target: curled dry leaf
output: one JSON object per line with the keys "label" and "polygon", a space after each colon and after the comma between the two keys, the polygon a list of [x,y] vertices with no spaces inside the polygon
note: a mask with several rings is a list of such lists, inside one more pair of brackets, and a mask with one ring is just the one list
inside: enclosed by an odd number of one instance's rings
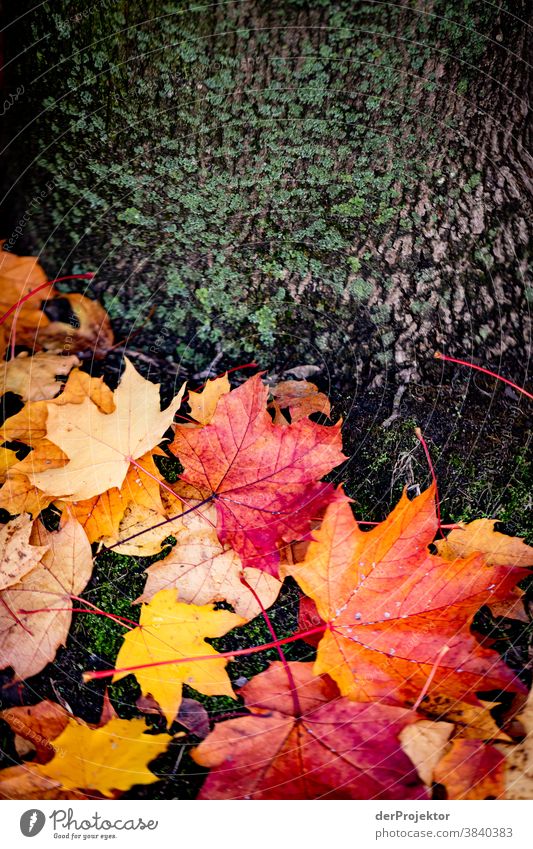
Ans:
{"label": "curled dry leaf", "polygon": [[[244,623],[243,619],[225,610],[214,610],[212,606],[195,606],[176,601],[176,593],[172,590],[164,590],[142,607],[139,626],[127,632],[115,665],[119,669],[146,664],[146,668],[135,670],[135,674],[144,695],[150,694],[159,704],[168,722],[172,722],[177,714],[181,703],[183,682],[206,695],[224,695],[235,698],[226,670],[227,658],[192,661],[186,663],[149,666],[161,661],[209,655],[216,657],[217,653],[204,639],[222,636],[230,630]],[[115,673],[113,681],[122,679],[128,672]]]}
{"label": "curled dry leaf", "polygon": [[32,529],[32,520],[26,513],[9,521],[0,527],[0,592],[18,582],[39,563],[48,549],[47,545],[30,545],[30,536]]}
{"label": "curled dry leaf", "polygon": [[497,532],[493,529],[497,520],[480,518],[451,531],[445,539],[436,542],[436,546],[441,557],[450,560],[460,557],[464,558],[474,553],[481,553],[489,564],[499,566],[505,566],[528,567],[533,566],[533,547],[527,545],[522,539]]}
{"label": "curled dry leaf", "polygon": [[433,780],[445,787],[448,799],[459,800],[472,800],[504,798],[504,782],[505,760],[503,756],[495,747],[476,740],[458,739],[452,742],[449,751],[444,755],[435,768]]}
{"label": "curled dry leaf", "polygon": [[34,545],[47,547],[40,564],[36,566],[17,583],[0,593],[0,653],[2,668],[9,666],[13,668],[18,678],[27,678],[40,672],[47,663],[54,659],[58,647],[65,643],[71,621],[71,594],[77,595],[83,590],[92,573],[92,555],[90,545],[80,524],[71,518],[59,532],[47,532],[40,523],[35,523],[30,541]]}
{"label": "curled dry leaf", "polygon": [[95,358],[103,358],[112,346],[114,339],[110,321],[106,312],[98,302],[77,293],[57,293],[56,297],[67,301],[71,312],[71,320],[67,322],[58,320],[47,322],[45,326],[40,328],[36,338],[36,344],[51,352],[77,352],[90,351]]}
{"label": "curled dry leaf", "polygon": [[56,751],[54,741],[63,731],[72,717],[63,707],[49,700],[44,700],[34,705],[8,708],[0,713],[0,718],[9,724],[13,732],[33,744],[36,751],[36,763],[44,763],[52,759]]}
{"label": "curled dry leaf", "polygon": [[213,732],[191,753],[197,763],[211,769],[200,794],[200,799],[428,799],[427,793],[414,767],[399,743],[399,735],[403,728],[417,719],[416,715],[404,709],[377,704],[356,704],[338,696],[338,690],[328,677],[313,677],[311,664],[292,662],[290,668],[295,690],[291,690],[285,668],[277,661],[265,672],[258,675],[240,691],[250,712],[249,716],[218,723]]}
{"label": "curled dry leaf", "polygon": [[38,353],[30,357],[27,352],[23,352],[15,358],[0,365],[0,393],[11,392],[20,395],[25,402],[32,402],[53,399],[59,392],[62,385],[56,378],[62,376],[66,376],[75,367],[80,365],[79,359],[74,355],[66,356],[62,354]]}
{"label": "curled dry leaf", "polygon": [[383,700],[390,703],[413,703],[422,693],[439,691],[452,698],[479,705],[475,691],[493,689],[523,691],[523,685],[494,651],[481,645],[469,630],[474,616],[482,605],[508,596],[521,576],[520,570],[501,566],[487,566],[480,555],[472,555],[465,559],[446,560],[428,552],[438,527],[433,486],[411,501],[404,495],[388,518],[370,531],[363,532],[355,521],[347,499],[339,500],[328,507],[324,520],[309,546],[304,563],[286,567],[305,593],[315,601],[320,616],[329,626],[319,644],[315,672],[328,672],[337,682],[343,694],[359,701]]}
{"label": "curled dry leaf", "polygon": [[274,426],[266,408],[268,391],[258,374],[219,400],[212,421],[203,428],[188,428],[177,426],[171,449],[184,466],[183,481],[197,488],[203,498],[214,498],[218,517],[217,529],[221,542],[230,544],[240,556],[245,566],[260,568],[274,575],[278,573],[280,544],[304,537],[310,532],[313,520],[335,495],[332,486],[318,480],[345,459],[341,449],[340,424],[329,427],[318,425],[305,418],[287,427]]}
{"label": "curled dry leaf", "polygon": [[274,411],[274,423],[278,425],[285,425],[290,424],[281,410],[288,408],[290,414],[290,419],[293,423],[314,413],[319,413],[329,418],[331,413],[331,406],[329,400],[325,394],[320,392],[315,385],[306,381],[282,381],[269,390],[273,398],[268,407]]}
{"label": "curled dry leaf", "polygon": [[[254,568],[243,569],[241,560],[237,553],[220,543],[216,531],[216,511],[213,505],[205,505],[197,511],[184,516],[179,527],[171,532],[176,536],[177,543],[165,558],[148,567],[146,587],[139,601],[149,601],[155,594],[164,589],[175,589],[181,601],[201,605],[224,600],[230,603],[236,614],[246,620],[252,619],[262,611],[251,590],[242,583],[241,576],[254,589],[265,608],[271,607],[281,590],[281,582],[271,575]],[[165,525],[160,531],[170,526]]]}
{"label": "curled dry leaf", "polygon": [[46,494],[72,501],[87,500],[113,487],[121,488],[131,463],[152,449],[160,440],[170,425],[181,402],[184,386],[166,409],[161,412],[159,401],[159,386],[145,380],[127,359],[126,367],[114,396],[115,411],[104,415],[93,401],[86,398],[79,404],[66,404],[59,408],[51,402],[47,404],[46,436],[70,458],[67,466],[29,475],[31,482]]}
{"label": "curled dry leaf", "polygon": [[[113,335],[108,315],[99,303],[79,294],[64,294],[54,289],[52,283],[34,294],[30,294],[48,280],[36,257],[21,257],[0,249],[0,315],[5,313],[27,295],[31,296],[4,320],[0,341],[3,354],[7,346],[11,333],[15,331],[17,343],[28,347],[35,351],[44,350],[74,354],[81,351],[90,350],[96,358],[104,356],[113,343]],[[45,305],[50,306],[57,299],[67,301],[73,318],[68,322],[51,321],[43,311]],[[5,242],[0,242],[1,248]]]}

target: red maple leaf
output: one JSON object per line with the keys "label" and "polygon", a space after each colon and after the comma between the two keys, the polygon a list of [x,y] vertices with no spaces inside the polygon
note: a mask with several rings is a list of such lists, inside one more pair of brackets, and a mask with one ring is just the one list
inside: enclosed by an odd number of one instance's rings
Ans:
{"label": "red maple leaf", "polygon": [[212,769],[198,798],[204,799],[319,799],[427,799],[427,792],[411,762],[400,746],[398,735],[405,726],[418,720],[416,714],[405,709],[377,704],[357,704],[339,696],[336,686],[327,676],[313,677],[310,663],[292,662],[290,666],[300,710],[296,715],[294,699],[283,664],[275,663],[265,672],[258,675],[240,691],[251,715],[218,723],[214,730],[192,753],[196,762]]}
{"label": "red maple leaf", "polygon": [[221,542],[230,544],[240,555],[244,565],[256,567],[277,575],[279,560],[278,546],[282,543],[304,538],[308,535],[313,521],[336,496],[334,487],[319,480],[344,460],[339,423],[330,427],[319,425],[305,418],[289,426],[274,425],[266,409],[268,390],[258,374],[219,400],[211,423],[202,427],[177,426],[171,449],[184,465],[183,480],[196,488],[203,498],[213,496],[217,508],[219,537]]}

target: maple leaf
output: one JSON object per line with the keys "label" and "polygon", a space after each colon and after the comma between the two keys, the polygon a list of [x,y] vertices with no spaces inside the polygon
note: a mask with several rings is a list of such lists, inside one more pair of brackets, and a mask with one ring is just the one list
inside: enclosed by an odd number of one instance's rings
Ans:
{"label": "maple leaf", "polygon": [[428,787],[432,786],[434,769],[439,762],[447,746],[450,736],[454,730],[454,724],[447,722],[435,722],[427,720],[422,720],[404,727],[399,736],[403,749],[416,768],[418,774],[422,780]]}
{"label": "maple leaf", "polygon": [[295,716],[295,705],[284,666],[274,662],[267,671],[258,675],[240,690],[251,715],[218,723],[213,732],[191,753],[196,763],[212,769],[198,797],[202,799],[319,799],[426,799],[427,793],[412,764],[399,745],[398,735],[405,726],[416,720],[416,715],[404,709],[376,704],[357,704],[338,696],[338,689],[328,677],[313,677],[310,664],[293,662],[289,665],[295,685],[300,712]]}
{"label": "maple leaf", "polygon": [[4,447],[0,447],[0,483],[3,483],[6,479],[9,469],[18,462],[16,451]]}
{"label": "maple leaf", "polygon": [[504,781],[505,759],[495,747],[476,740],[458,739],[452,742],[450,749],[440,760],[434,770],[433,781],[442,785],[446,788],[447,798],[457,800],[475,800],[491,798],[503,798],[505,792]]}
{"label": "maple leaf", "polygon": [[43,554],[41,563],[37,565],[18,582],[0,593],[0,655],[2,668],[12,666],[18,678],[26,678],[37,673],[54,658],[58,647],[65,643],[71,621],[71,594],[77,595],[83,590],[92,573],[92,555],[90,545],[79,523],[71,519],[58,532],[47,532],[39,522],[35,522],[30,542],[34,545],[45,546],[49,549]]}
{"label": "maple leaf", "polygon": [[231,387],[226,373],[225,375],[207,381],[201,392],[189,391],[187,398],[187,402],[190,409],[192,418],[200,425],[206,425],[211,421],[214,415],[218,402],[222,396],[230,392]]}
{"label": "maple leaf", "polygon": [[68,356],[46,353],[38,353],[30,357],[27,352],[22,352],[16,357],[0,365],[0,392],[12,392],[21,396],[24,401],[30,401],[49,400],[59,393],[61,385],[56,378],[60,376],[65,376],[76,366],[80,366],[80,360],[74,355]]}
{"label": "maple leaf", "polygon": [[28,772],[47,780],[62,790],[98,791],[105,796],[112,797],[115,791],[125,791],[135,784],[148,784],[159,780],[157,776],[149,770],[147,765],[167,748],[171,739],[167,734],[147,735],[145,721],[140,719],[112,719],[106,724],[97,728],[92,728],[71,717],[65,728],[53,742],[57,753],[48,763],[26,768]]}
{"label": "maple leaf", "polygon": [[130,460],[136,460],[149,451],[158,443],[169,426],[181,402],[184,386],[166,409],[160,412],[159,397],[159,386],[143,379],[127,359],[126,367],[114,396],[115,411],[104,415],[95,403],[86,398],[79,404],[65,404],[60,408],[52,403],[47,403],[46,437],[61,449],[71,460],[66,466],[28,475],[31,482],[46,494],[74,501],[89,499],[113,487],[121,487],[128,471]]}
{"label": "maple leaf", "polygon": [[274,423],[278,425],[285,425],[289,423],[282,411],[285,407],[289,410],[291,422],[295,422],[314,413],[320,413],[329,418],[331,413],[331,406],[328,397],[319,391],[315,384],[305,381],[291,380],[281,382],[269,390],[274,400],[268,405],[274,412]]}
{"label": "maple leaf", "polygon": [[279,561],[278,544],[300,538],[309,533],[312,520],[335,495],[332,486],[316,481],[346,459],[341,450],[340,423],[331,427],[320,426],[305,418],[287,427],[275,426],[266,409],[268,391],[258,374],[219,400],[211,423],[201,428],[176,426],[174,439],[171,448],[184,466],[183,481],[197,488],[202,497],[213,497],[217,508],[219,539],[236,550],[245,565],[260,568],[277,576]]}
{"label": "maple leaf", "polygon": [[201,605],[224,600],[230,603],[236,614],[246,620],[254,619],[261,611],[261,607],[251,591],[242,583],[241,578],[245,579],[258,595],[265,609],[273,604],[281,590],[281,582],[271,575],[254,568],[243,569],[241,560],[237,553],[221,544],[216,533],[216,510],[211,503],[183,517],[179,527],[171,532],[176,536],[176,544],[165,558],[151,565],[146,571],[148,577],[144,591],[139,601],[149,601],[155,594],[164,589],[175,589],[181,601]]}
{"label": "maple leaf", "polygon": [[[65,384],[64,391],[49,403],[59,407],[69,404],[78,404],[89,398],[103,413],[112,413],[115,408],[112,391],[105,385],[102,378],[93,378],[76,368],[71,371]],[[0,430],[0,436],[5,441],[20,441],[30,446],[34,445],[46,436],[46,424],[48,413],[48,404],[44,401],[34,401],[26,404],[20,412],[6,420]]]}
{"label": "maple leaf", "polygon": [[[214,610],[212,606],[195,606],[176,601],[176,592],[172,590],[162,590],[149,603],[142,606],[139,627],[130,630],[126,635],[115,664],[118,669],[183,657],[191,659],[190,663],[162,665],[139,669],[134,672],[144,695],[150,694],[158,703],[169,724],[173,721],[180,707],[183,682],[206,695],[225,695],[235,699],[230,680],[225,670],[227,659],[222,657],[214,660],[194,660],[195,656],[213,655],[216,659],[217,652],[204,639],[223,636],[230,630],[245,623],[242,618],[225,610]],[[120,680],[127,672],[115,673],[113,681]]]}
{"label": "maple leaf", "polygon": [[506,535],[493,530],[497,520],[481,518],[452,530],[446,538],[435,543],[439,553],[445,559],[452,560],[458,557],[465,557],[474,553],[482,553],[487,563],[492,565],[526,567],[533,566],[533,547],[528,546],[522,539]]}
{"label": "maple leaf", "polygon": [[[156,524],[166,514],[162,503],[160,484],[163,480],[153,460],[152,451],[138,459],[138,466],[130,465],[121,488],[113,487],[101,494],[90,499],[79,501],[70,505],[70,511],[81,524],[91,542],[103,540],[105,545],[116,544],[121,537],[128,535],[123,523],[125,514],[132,505],[145,509],[149,514],[152,524]],[[139,546],[132,545],[131,549],[124,548],[122,553],[146,553],[146,537],[151,538],[148,533],[139,538]],[[171,533],[168,524],[158,536],[162,539]],[[148,553],[158,552],[161,547],[152,546]],[[175,499],[172,505],[175,512],[177,507]],[[62,503],[58,501],[58,506],[62,508]],[[146,473],[141,472],[139,465]],[[118,545],[117,550],[122,550]]]}
{"label": "maple leaf", "polygon": [[433,486],[411,501],[405,494],[386,520],[370,531],[364,533],[354,520],[348,499],[339,500],[328,507],[322,524],[308,548],[304,563],[286,566],[286,573],[293,575],[305,593],[315,601],[320,617],[330,625],[320,642],[315,669],[317,673],[328,672],[336,680],[343,695],[358,700],[415,701],[422,692],[439,690],[449,697],[477,704],[476,691],[494,689],[523,689],[517,678],[493,650],[481,646],[469,629],[478,608],[494,599],[505,598],[520,578],[520,570],[487,565],[479,554],[448,561],[428,551],[438,527],[435,509],[435,494]]}
{"label": "maple leaf", "polygon": [[0,527],[0,592],[19,581],[39,563],[47,550],[47,546],[34,546],[30,544],[30,536],[32,529],[32,521],[28,515],[22,515],[11,520],[4,525]]}

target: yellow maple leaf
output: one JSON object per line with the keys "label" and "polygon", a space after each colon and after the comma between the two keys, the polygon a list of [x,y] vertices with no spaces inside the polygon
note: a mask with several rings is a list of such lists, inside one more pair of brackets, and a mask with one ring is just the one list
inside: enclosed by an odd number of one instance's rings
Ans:
{"label": "yellow maple leaf", "polygon": [[140,719],[125,720],[113,719],[105,725],[94,729],[71,718],[65,730],[53,741],[57,754],[50,762],[34,766],[35,773],[58,783],[61,788],[68,790],[95,790],[112,797],[113,791],[125,791],[135,784],[146,784],[156,782],[159,778],[148,769],[147,765],[167,748],[171,739],[167,734],[147,735],[145,722]]}
{"label": "yellow maple leaf", "polygon": [[188,395],[187,402],[191,411],[191,415],[199,425],[205,425],[209,424],[213,417],[219,400],[222,396],[230,392],[231,387],[226,373],[225,375],[207,381],[202,391],[198,392],[190,391]]}
{"label": "yellow maple leaf", "polygon": [[60,408],[52,403],[47,404],[47,438],[59,447],[69,458],[70,462],[64,467],[31,474],[29,479],[44,493],[68,500],[77,501],[91,498],[104,492],[111,487],[121,487],[127,474],[130,462],[139,458],[156,445],[172,422],[175,412],[179,408],[185,385],[165,410],[161,411],[159,403],[159,386],[146,380],[138,373],[127,359],[126,368],[119,385],[114,394],[115,411],[106,415],[87,397],[79,404],[66,404]]}
{"label": "yellow maple leaf", "polygon": [[[217,651],[204,638],[220,637],[246,621],[242,618],[226,610],[214,610],[211,605],[199,606],[177,602],[175,590],[163,590],[141,609],[140,625],[126,634],[116,662],[117,669],[181,658],[191,658],[211,655],[216,659]],[[183,683],[187,684],[205,695],[224,695],[235,698],[228,675],[225,670],[227,659],[221,657],[217,659],[193,660],[186,663],[149,666],[134,672],[144,695],[150,694],[157,701],[169,723],[173,721],[181,704]],[[122,679],[128,672],[115,673],[113,682]]]}

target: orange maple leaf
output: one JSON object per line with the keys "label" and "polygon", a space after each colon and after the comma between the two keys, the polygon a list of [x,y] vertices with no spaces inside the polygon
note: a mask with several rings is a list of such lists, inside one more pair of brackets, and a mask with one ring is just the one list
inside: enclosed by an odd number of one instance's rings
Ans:
{"label": "orange maple leaf", "polygon": [[310,544],[303,563],[285,567],[287,573],[294,576],[305,593],[315,601],[320,617],[330,625],[320,642],[315,669],[317,674],[327,672],[336,680],[343,695],[360,701],[384,700],[390,703],[413,702],[423,693],[437,689],[450,697],[477,704],[476,691],[495,689],[524,689],[513,673],[492,649],[482,646],[469,630],[474,616],[481,605],[507,596],[523,573],[519,569],[501,566],[487,566],[482,556],[475,554],[449,561],[428,551],[438,528],[435,506],[435,490],[432,486],[411,502],[405,494],[387,519],[369,532],[363,532],[354,519],[348,499],[339,500],[328,507],[321,527]]}

